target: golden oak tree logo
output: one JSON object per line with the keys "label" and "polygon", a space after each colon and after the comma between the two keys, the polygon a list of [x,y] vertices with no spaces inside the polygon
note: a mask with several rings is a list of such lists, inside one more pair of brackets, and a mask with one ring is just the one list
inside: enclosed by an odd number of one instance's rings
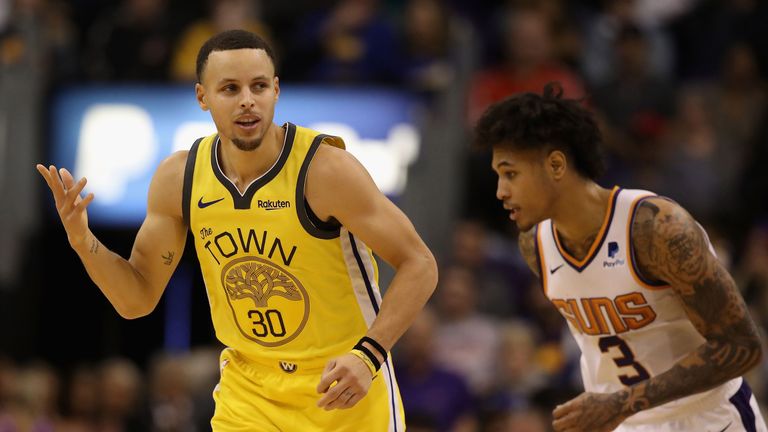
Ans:
{"label": "golden oak tree logo", "polygon": [[234,260],[226,265],[221,271],[221,282],[238,328],[245,337],[261,345],[271,347],[282,345],[294,339],[303,329],[309,316],[309,299],[306,291],[298,279],[281,267],[267,260],[251,256],[246,256]]}
{"label": "golden oak tree logo", "polygon": [[301,294],[286,274],[266,264],[249,262],[232,267],[226,274],[226,281],[225,288],[230,299],[235,300],[249,298],[253,300],[255,307],[267,307],[269,298],[276,295],[294,301],[301,301]]}

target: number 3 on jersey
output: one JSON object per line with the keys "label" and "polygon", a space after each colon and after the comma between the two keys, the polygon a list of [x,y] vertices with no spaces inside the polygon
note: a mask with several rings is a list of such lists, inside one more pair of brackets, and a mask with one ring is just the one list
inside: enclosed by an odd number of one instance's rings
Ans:
{"label": "number 3 on jersey", "polygon": [[636,374],[631,376],[627,375],[620,375],[618,377],[622,384],[630,386],[651,378],[649,374],[643,366],[635,361],[634,354],[625,341],[616,335],[603,337],[599,339],[599,347],[602,353],[608,353],[611,348],[617,347],[622,355],[618,357],[613,357],[614,362],[619,368],[632,366],[635,370]]}

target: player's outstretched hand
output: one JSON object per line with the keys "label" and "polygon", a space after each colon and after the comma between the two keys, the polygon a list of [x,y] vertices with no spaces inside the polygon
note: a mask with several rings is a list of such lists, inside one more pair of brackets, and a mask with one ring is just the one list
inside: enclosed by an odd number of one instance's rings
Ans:
{"label": "player's outstretched hand", "polygon": [[84,199],[79,196],[87,182],[85,177],[76,182],[70,172],[62,167],[59,171],[52,165],[48,167],[39,164],[35,167],[45,180],[53,195],[58,213],[65,229],[71,246],[76,249],[85,242],[88,231],[88,222],[86,209],[95,196],[90,192]]}
{"label": "player's outstretched hand", "polygon": [[318,402],[317,406],[326,410],[351,408],[366,395],[371,385],[372,379],[371,372],[361,359],[352,354],[346,354],[328,362],[316,390],[323,395]]}
{"label": "player's outstretched hand", "polygon": [[627,417],[622,411],[622,404],[616,394],[584,393],[562,405],[557,406],[553,412],[553,427],[556,432],[607,432],[612,431],[622,423]]}

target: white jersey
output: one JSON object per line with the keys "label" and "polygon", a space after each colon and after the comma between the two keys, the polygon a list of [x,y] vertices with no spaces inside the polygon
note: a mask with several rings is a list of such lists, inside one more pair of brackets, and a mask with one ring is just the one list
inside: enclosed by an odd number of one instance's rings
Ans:
{"label": "white jersey", "polygon": [[[631,227],[637,205],[645,198],[655,195],[649,191],[621,189],[615,186],[599,233],[588,253],[582,260],[575,259],[561,247],[552,219],[540,223],[536,228],[536,246],[542,283],[547,296],[565,318],[581,350],[581,371],[586,392],[611,393],[667,371],[677,362],[693,351],[705,341],[687,317],[681,301],[669,286],[645,280],[636,269],[630,239]],[[684,413],[702,411],[727,399],[739,389],[742,379],[736,378],[712,390],[680,399],[630,417],[625,424],[653,423]]]}

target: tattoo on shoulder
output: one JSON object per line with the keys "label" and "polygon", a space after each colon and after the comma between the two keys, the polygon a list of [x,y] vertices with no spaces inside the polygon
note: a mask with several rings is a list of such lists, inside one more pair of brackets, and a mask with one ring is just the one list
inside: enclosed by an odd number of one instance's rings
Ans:
{"label": "tattoo on shoulder", "polygon": [[98,253],[99,246],[99,242],[94,237],[92,240],[92,244],[90,250],[90,252],[94,254]]}
{"label": "tattoo on shoulder", "polygon": [[518,243],[521,253],[529,268],[538,276],[540,276],[539,271],[535,245],[535,227],[525,232],[520,232],[518,239]]}
{"label": "tattoo on shoulder", "polygon": [[165,265],[171,265],[173,261],[174,256],[174,252],[170,251],[168,251],[167,255],[163,255],[162,257]]}
{"label": "tattoo on shoulder", "polygon": [[662,211],[654,202],[643,201],[638,208],[633,226],[633,243],[640,268],[648,276],[670,282],[682,282],[690,285],[705,276],[706,266],[710,253],[706,238],[701,228],[691,216],[677,206]]}

